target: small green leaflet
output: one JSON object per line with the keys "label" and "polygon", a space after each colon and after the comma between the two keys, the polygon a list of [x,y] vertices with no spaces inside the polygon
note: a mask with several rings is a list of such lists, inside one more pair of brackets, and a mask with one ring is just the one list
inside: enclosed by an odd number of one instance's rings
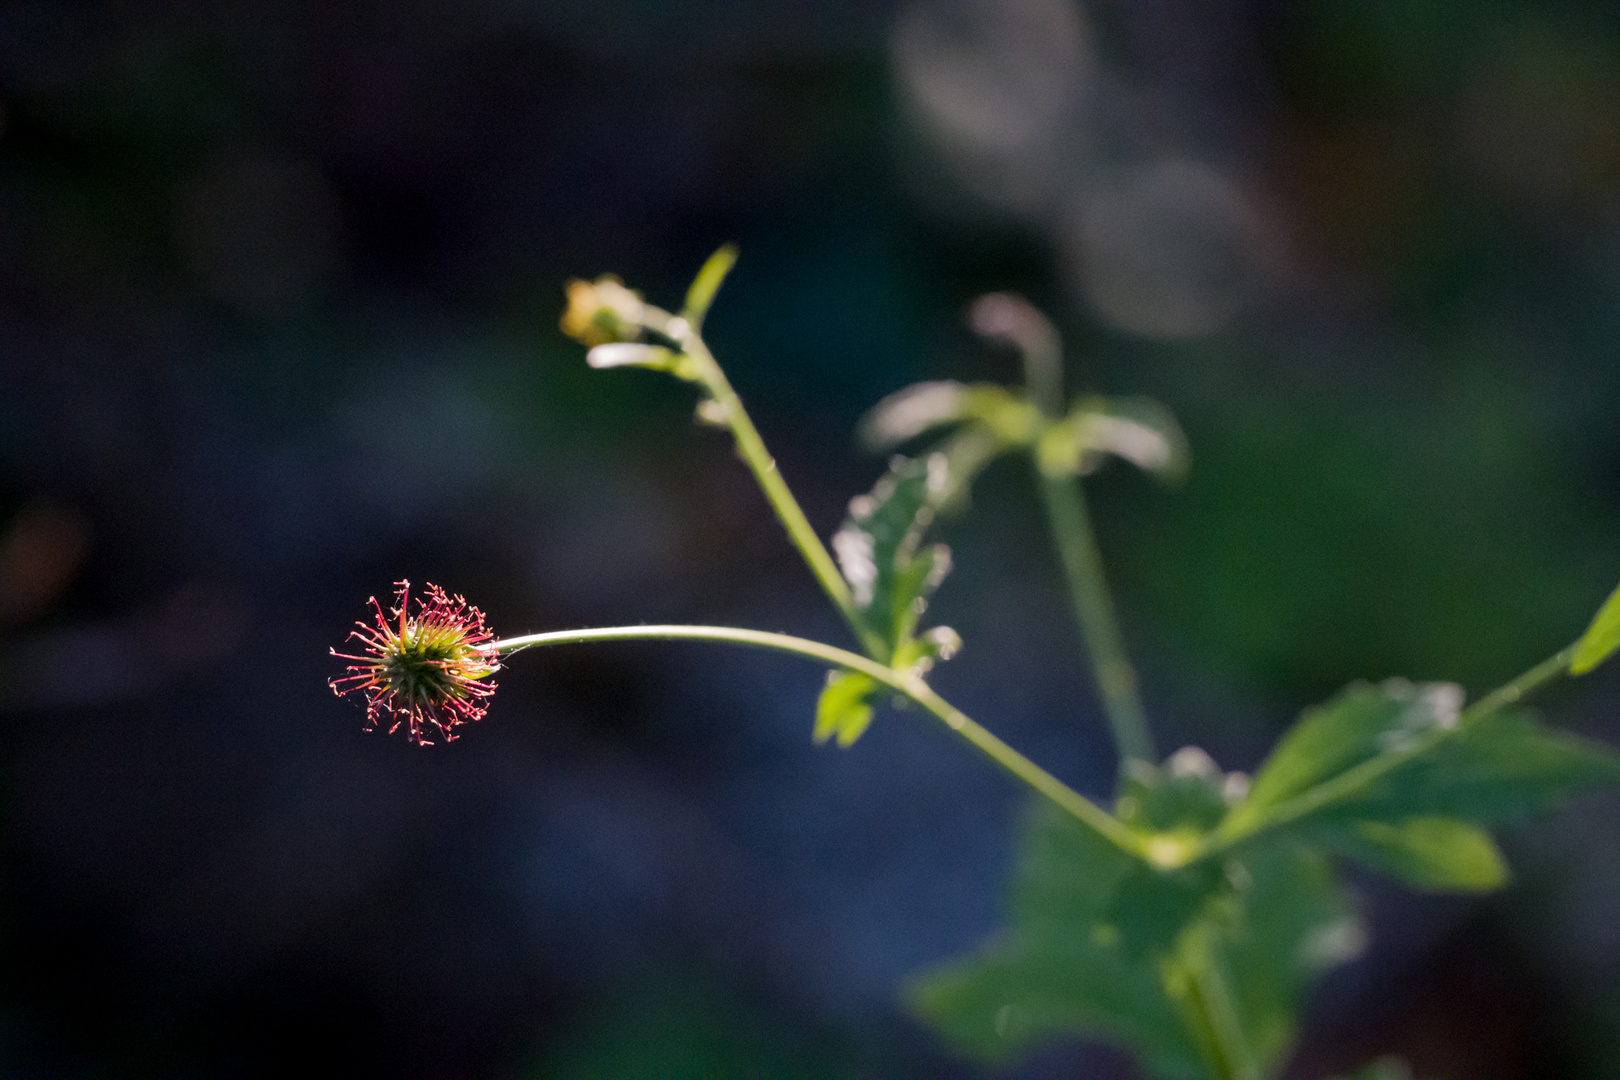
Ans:
{"label": "small green leaflet", "polygon": [[1587,631],[1577,643],[1570,667],[1570,673],[1577,675],[1584,674],[1594,669],[1602,663],[1620,647],[1620,588],[1616,588],[1601,607]]}
{"label": "small green leaflet", "polygon": [[890,655],[878,658],[887,662],[912,640],[918,620],[930,596],[950,569],[949,549],[942,545],[922,546],[922,536],[934,518],[938,499],[944,490],[948,465],[944,455],[935,453],[923,458],[897,457],[869,494],[851,500],[849,517],[831,542],[860,614],[870,630],[884,641]]}
{"label": "small green leaflet", "polygon": [[700,330],[709,309],[721,285],[736,262],[738,251],[736,245],[728,243],[714,252],[704,264],[690,286],[686,296],[682,314],[694,330]]}
{"label": "small green leaflet", "polygon": [[1450,817],[1414,817],[1398,823],[1365,820],[1324,822],[1310,836],[1334,852],[1427,891],[1466,892],[1488,892],[1503,886],[1510,876],[1504,858],[1489,834],[1481,828]]}
{"label": "small green leaflet", "polygon": [[815,743],[820,745],[835,737],[839,747],[849,747],[865,732],[872,719],[874,708],[872,698],[879,687],[876,681],[864,673],[845,671],[828,672],[827,682],[818,699],[813,737]]}
{"label": "small green leaflet", "polygon": [[1039,441],[1036,458],[1041,471],[1048,476],[1084,475],[1096,471],[1109,454],[1127,460],[1141,469],[1169,481],[1179,480],[1186,472],[1189,457],[1185,438],[1172,414],[1154,400],[1143,398],[1107,398],[1092,396],[1077,401],[1067,416],[1050,427]]}

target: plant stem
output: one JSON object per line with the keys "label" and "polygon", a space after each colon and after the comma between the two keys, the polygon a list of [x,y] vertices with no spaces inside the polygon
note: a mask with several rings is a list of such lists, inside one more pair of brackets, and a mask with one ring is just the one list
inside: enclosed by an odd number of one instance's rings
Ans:
{"label": "plant stem", "polygon": [[1568,671],[1576,646],[1570,645],[1464,709],[1453,726],[1434,728],[1400,751],[1378,755],[1264,812],[1260,818],[1233,817],[1212,835],[1212,842],[1194,853],[1193,858],[1215,854],[1359,794],[1393,770],[1418,757],[1482,719],[1517,702],[1535,690]]}
{"label": "plant stem", "polygon": [[[1074,608],[1122,768],[1133,760],[1154,763],[1157,755],[1139,698],[1135,672],[1125,652],[1079,481],[1076,477],[1040,474],[1040,488]],[[1038,310],[1020,297],[994,293],[975,304],[973,316],[977,330],[1012,341],[1020,351],[1028,395],[1049,426],[1062,420],[1065,406],[1061,339],[1052,323]]]}
{"label": "plant stem", "polygon": [[717,642],[775,650],[802,656],[866,675],[913,700],[1018,779],[1037,791],[1109,842],[1134,856],[1144,856],[1140,839],[1129,828],[1095,804],[1061,782],[940,697],[921,677],[909,671],[897,670],[853,652],[790,635],[737,628],[675,625],[653,625],[549,632],[503,639],[492,644],[497,653],[509,653],[536,646],[607,641],[644,640],[685,640]]}
{"label": "plant stem", "polygon": [[793,544],[798,549],[828,597],[833,601],[860,643],[870,655],[887,659],[883,639],[866,626],[842,573],[793,496],[739,398],[699,334],[689,329],[677,338],[682,350],[692,359],[701,382],[723,414],[737,444],[739,454],[750,469]]}
{"label": "plant stem", "polygon": [[1237,1006],[1215,952],[1213,937],[1214,929],[1206,920],[1200,918],[1187,928],[1178,942],[1174,954],[1163,959],[1162,975],[1168,996],[1179,1004],[1181,1019],[1193,1042],[1202,1052],[1214,1080],[1261,1080],[1262,1074],[1243,1029]]}
{"label": "plant stem", "polygon": [[1133,760],[1151,763],[1157,760],[1153,740],[1139,697],[1135,671],[1125,651],[1105,579],[1100,558],[1078,478],[1042,476],[1039,482],[1075,611],[1122,767]]}

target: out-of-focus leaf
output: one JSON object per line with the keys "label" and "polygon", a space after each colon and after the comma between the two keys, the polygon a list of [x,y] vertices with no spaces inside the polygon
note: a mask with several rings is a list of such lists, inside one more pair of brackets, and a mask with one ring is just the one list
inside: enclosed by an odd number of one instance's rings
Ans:
{"label": "out-of-focus leaf", "polygon": [[1325,822],[1310,835],[1333,851],[1426,891],[1489,892],[1506,884],[1510,871],[1491,836],[1479,827],[1448,817],[1414,817],[1398,823],[1362,820]]}
{"label": "out-of-focus leaf", "polygon": [[1031,817],[1013,882],[1012,925],[971,958],[940,968],[914,981],[909,996],[912,1006],[966,1053],[993,1060],[1008,1058],[1041,1038],[1078,1032],[1123,1043],[1136,1051],[1153,1076],[1190,1079],[1204,1075],[1197,1050],[1189,1040],[1165,991],[1155,959],[1128,953],[1107,913],[1121,882],[1139,862],[1043,805]]}
{"label": "out-of-focus leaf", "polygon": [[1211,918],[1217,928],[1213,951],[1230,987],[1249,1050],[1267,1076],[1293,1042],[1303,1001],[1312,979],[1326,969],[1359,955],[1367,936],[1328,859],[1300,844],[1284,841],[1250,851],[1227,867],[1235,886],[1224,919],[1218,910]]}
{"label": "out-of-focus leaf", "polygon": [[1145,960],[1170,950],[1176,939],[1226,883],[1221,865],[1209,859],[1173,870],[1166,870],[1137,861],[1121,879],[1105,910],[1107,921],[1118,931],[1120,946],[1128,957]]}
{"label": "out-of-focus leaf", "polygon": [[1571,674],[1584,674],[1594,669],[1602,663],[1620,647],[1620,588],[1617,588],[1601,607],[1587,631],[1577,643],[1570,667]]}
{"label": "out-of-focus leaf", "polygon": [[878,450],[890,449],[935,428],[960,422],[970,418],[968,388],[960,382],[944,380],[914,384],[884,398],[863,416],[857,428],[858,439],[866,446]]}
{"label": "out-of-focus leaf", "polygon": [[965,385],[952,381],[918,383],[889,396],[866,414],[857,430],[862,443],[874,449],[889,449],[930,431],[956,427],[933,451],[944,455],[945,465],[935,503],[939,508],[956,509],[964,502],[972,482],[987,464],[1008,450],[1034,442],[1043,422],[1038,410],[1024,396],[992,384]]}
{"label": "out-of-focus leaf", "polygon": [[822,744],[835,737],[839,747],[849,747],[865,732],[872,720],[874,708],[873,699],[879,685],[869,676],[858,672],[834,671],[829,673],[826,685],[818,698],[813,736],[815,744]]}
{"label": "out-of-focus leaf", "polygon": [[[1375,687],[1357,683],[1325,705],[1307,713],[1283,739],[1255,778],[1248,797],[1221,826],[1233,834],[1249,831],[1282,805],[1380,756],[1389,755],[1389,768],[1352,789],[1344,790],[1295,824],[1309,826],[1329,818],[1400,823],[1414,817],[1449,817],[1482,824],[1503,822],[1548,808],[1583,790],[1620,782],[1620,753],[1603,745],[1545,728],[1526,713],[1506,709],[1474,719],[1457,731],[1461,690],[1449,684],[1412,684],[1393,679]],[[1402,753],[1435,732],[1450,732],[1420,755]]]}
{"label": "out-of-focus leaf", "polygon": [[942,545],[922,546],[923,533],[932,521],[944,486],[947,461],[942,453],[920,458],[897,458],[870,494],[851,500],[849,517],[831,542],[856,604],[869,629],[883,639],[890,651],[887,661],[910,640],[929,597],[950,570],[949,551]]}
{"label": "out-of-focus leaf", "polygon": [[1171,755],[1161,767],[1152,767],[1139,762],[1131,763],[1115,807],[1118,817],[1139,831],[1164,833],[1185,830],[1200,834],[1214,827],[1228,810],[1227,778],[1205,751],[1189,745]]}
{"label": "out-of-focus leaf", "polygon": [[894,668],[909,669],[918,674],[925,674],[938,662],[947,661],[960,651],[962,644],[960,636],[951,627],[942,626],[931,629],[903,644],[896,652],[892,661]]}
{"label": "out-of-focus leaf", "polygon": [[735,244],[728,243],[717,250],[708,258],[694,279],[687,293],[682,315],[695,330],[700,330],[707,313],[721,285],[736,262],[738,250]]}
{"label": "out-of-focus leaf", "polygon": [[1045,474],[1055,476],[1085,474],[1097,470],[1109,455],[1119,457],[1165,480],[1179,479],[1185,472],[1189,461],[1185,437],[1171,413],[1157,402],[1143,398],[1108,399],[1093,396],[1077,402],[1068,415],[1041,436],[1037,454],[1039,467]]}
{"label": "out-of-focus leaf", "polygon": [[1272,808],[1384,752],[1397,751],[1433,729],[1455,726],[1463,698],[1462,689],[1451,684],[1414,684],[1401,680],[1388,680],[1378,685],[1354,684],[1328,703],[1307,711],[1290,731],[1284,735],[1254,778],[1245,801],[1234,810],[1228,828],[1245,827],[1263,818]]}
{"label": "out-of-focus leaf", "polygon": [[1390,1055],[1375,1060],[1343,1080],[1414,1080],[1414,1075],[1409,1065],[1402,1059]]}
{"label": "out-of-focus leaf", "polygon": [[1505,710],[1477,719],[1430,751],[1396,767],[1358,796],[1342,804],[1341,813],[1358,818],[1397,821],[1413,816],[1447,816],[1484,824],[1501,823],[1544,811],[1583,791],[1620,783],[1620,753],[1605,745],[1544,727],[1529,712]]}

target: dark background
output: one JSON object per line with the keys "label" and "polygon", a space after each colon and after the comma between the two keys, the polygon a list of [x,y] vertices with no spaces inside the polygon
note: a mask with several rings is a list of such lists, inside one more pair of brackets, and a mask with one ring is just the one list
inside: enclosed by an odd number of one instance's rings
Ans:
{"label": "dark background", "polygon": [[[690,423],[691,391],[647,372],[594,373],[555,328],[566,278],[612,270],[668,306],[710,249],[736,239],[743,258],[712,314],[709,338],[822,534],[883,468],[849,436],[865,407],[918,378],[1012,380],[1015,364],[961,329],[964,305],[987,289],[1022,289],[1064,328],[1074,387],[1158,396],[1182,418],[1194,451],[1189,482],[1171,492],[1116,467],[1089,486],[1162,747],[1202,743],[1227,767],[1250,768],[1296,711],[1356,677],[1452,678],[1480,693],[1572,640],[1620,574],[1620,11],[1613,3],[1123,0],[894,4],[815,2],[40,3],[0,5],[0,1072],[11,1077],[270,1077],[320,1070],[395,1077],[975,1077],[896,1003],[905,976],[972,946],[994,927],[1022,794],[922,715],[887,711],[854,750],[813,749],[808,732],[820,671],[791,659],[679,644],[571,648],[516,657],[486,720],[449,748],[363,734],[361,710],[330,695],[328,648],[401,576],[466,593],[501,633],[649,621],[728,623],[845,639],[722,436]],[[1620,802],[1609,796],[1508,834],[1516,885],[1485,901],[1421,897],[1358,877],[1374,945],[1321,987],[1291,1076],[1310,1079],[1397,1050],[1433,1079],[1620,1076]],[[1113,764],[1024,467],[1007,461],[983,479],[970,514],[943,526],[959,567],[934,609],[968,644],[935,681],[950,698],[1082,790],[1106,797]],[[1546,698],[1554,722],[1620,739],[1613,671]],[[1050,1047],[1008,1076],[1128,1075],[1112,1052],[1076,1043]]]}

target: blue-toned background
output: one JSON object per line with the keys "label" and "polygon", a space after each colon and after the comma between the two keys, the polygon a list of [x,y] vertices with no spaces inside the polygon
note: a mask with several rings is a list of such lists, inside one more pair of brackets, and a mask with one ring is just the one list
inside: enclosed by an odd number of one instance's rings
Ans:
{"label": "blue-toned background", "polygon": [[[1016,365],[962,329],[964,305],[988,289],[1021,289],[1066,333],[1073,388],[1157,395],[1184,421],[1194,468],[1177,491],[1114,468],[1092,483],[1103,543],[1162,746],[1202,743],[1227,767],[1250,768],[1296,711],[1356,677],[1444,678],[1484,691],[1573,639],[1620,572],[1620,4],[1523,2],[992,0],[703,2],[25,3],[0,6],[0,1072],[15,1076],[750,1077],[976,1077],[898,1006],[904,977],[973,945],[995,926],[1021,794],[925,716],[887,711],[852,751],[812,748],[808,730],[821,671],[790,659],[680,644],[527,652],[512,661],[488,719],[450,748],[362,734],[362,711],[331,696],[329,649],[400,576],[466,593],[500,632],[687,620],[845,638],[723,437],[691,423],[691,390],[648,372],[592,372],[556,328],[565,279],[612,271],[669,306],[710,249],[736,239],[743,257],[709,320],[709,339],[822,534],[883,468],[850,437],[865,407],[919,378],[1012,380]],[[1321,988],[1291,1077],[1309,1080],[1395,1050],[1434,1080],[1615,1076],[1620,1034],[1620,802],[1610,796],[1508,835],[1518,883],[1489,900],[1430,899],[1357,878],[1374,945]],[[1024,467],[1007,461],[985,475],[968,516],[943,524],[958,566],[932,611],[968,642],[935,681],[952,700],[1083,791],[1106,798],[1114,766]],[[1620,739],[1620,675],[1609,671],[1546,700],[1555,722]],[[1109,1050],[1056,1044],[1008,1076],[1129,1076]]]}

